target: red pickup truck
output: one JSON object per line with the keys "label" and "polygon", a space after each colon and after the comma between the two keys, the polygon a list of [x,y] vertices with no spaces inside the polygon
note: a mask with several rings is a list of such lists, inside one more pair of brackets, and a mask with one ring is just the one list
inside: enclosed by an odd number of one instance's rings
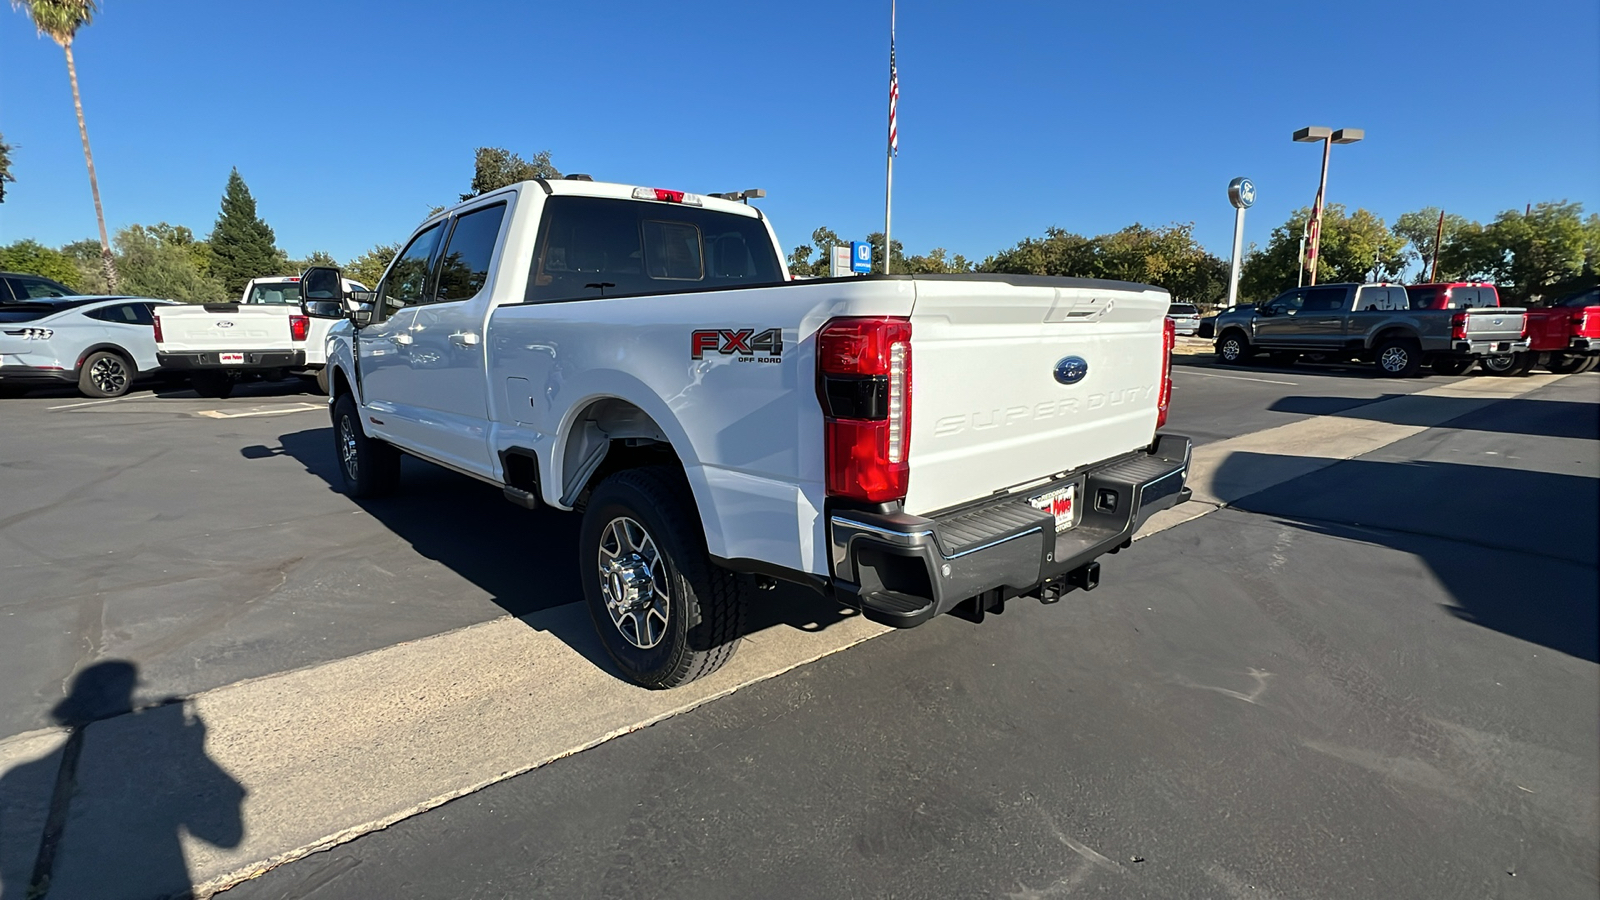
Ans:
{"label": "red pickup truck", "polygon": [[1528,334],[1531,342],[1527,356],[1536,357],[1532,364],[1541,364],[1557,375],[1590,371],[1600,366],[1600,288],[1591,288],[1557,300],[1550,307],[1531,307],[1527,310]]}

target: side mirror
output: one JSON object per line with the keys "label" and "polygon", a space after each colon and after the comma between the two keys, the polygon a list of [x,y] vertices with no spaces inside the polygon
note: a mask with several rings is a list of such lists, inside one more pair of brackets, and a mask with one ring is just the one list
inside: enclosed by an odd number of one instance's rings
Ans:
{"label": "side mirror", "polygon": [[372,322],[376,298],[376,293],[368,291],[351,291],[346,294],[343,301],[345,315],[357,326],[364,326]]}
{"label": "side mirror", "polygon": [[301,292],[303,309],[308,316],[319,318],[337,319],[346,317],[343,301],[344,297],[342,273],[335,267],[310,267],[301,274]]}
{"label": "side mirror", "polygon": [[1264,305],[1257,308],[1256,311],[1259,315],[1269,317],[1274,315],[1274,308],[1268,305]]}

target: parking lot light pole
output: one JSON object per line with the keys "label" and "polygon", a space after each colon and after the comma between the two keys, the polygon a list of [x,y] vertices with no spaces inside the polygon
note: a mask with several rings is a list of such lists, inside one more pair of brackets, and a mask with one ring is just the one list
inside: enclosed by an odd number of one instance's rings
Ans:
{"label": "parking lot light pole", "polygon": [[1294,132],[1293,141],[1311,143],[1320,141],[1324,144],[1319,185],[1309,224],[1311,246],[1308,259],[1310,264],[1310,284],[1315,286],[1317,278],[1317,267],[1322,221],[1325,209],[1325,195],[1330,152],[1332,143],[1346,144],[1361,141],[1364,136],[1364,130],[1347,128],[1335,130],[1319,126],[1308,126]]}

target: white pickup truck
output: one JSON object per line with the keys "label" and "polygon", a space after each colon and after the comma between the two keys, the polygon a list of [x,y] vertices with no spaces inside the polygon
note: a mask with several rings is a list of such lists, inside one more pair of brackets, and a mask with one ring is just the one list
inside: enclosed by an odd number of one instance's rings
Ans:
{"label": "white pickup truck", "polygon": [[675,191],[568,180],[533,180],[489,193],[431,217],[408,240],[374,293],[344,294],[335,268],[307,269],[306,290],[339,294],[352,322],[332,330],[328,351],[334,445],[349,494],[367,498],[396,488],[403,452],[497,485],[515,504],[582,511],[580,573],[590,613],[610,655],[628,679],[651,688],[678,685],[717,669],[738,644],[750,591],[784,579],[831,593],[877,621],[908,628],[948,611],[977,621],[1019,595],[1050,602],[1099,582],[1098,556],[1124,548],[1147,516],[1185,500],[1190,439],[1160,433],[1170,395],[1171,299],[1162,289],[1129,283],[1017,276],[891,276],[789,281],[772,229],[754,207]]}
{"label": "white pickup truck", "polygon": [[[238,303],[162,306],[156,317],[155,334],[158,361],[163,367],[189,373],[195,391],[205,397],[226,398],[240,378],[254,374],[277,378],[291,373],[314,375],[322,392],[328,392],[325,350],[329,329],[342,315],[332,297],[302,297],[300,276],[256,278],[248,282]],[[342,278],[343,292],[369,290],[359,283]]]}

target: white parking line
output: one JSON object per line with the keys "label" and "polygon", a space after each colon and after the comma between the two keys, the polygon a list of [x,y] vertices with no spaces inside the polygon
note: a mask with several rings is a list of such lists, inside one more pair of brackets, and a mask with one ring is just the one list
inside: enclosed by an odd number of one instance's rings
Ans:
{"label": "white parking line", "polygon": [[58,406],[48,407],[46,411],[52,411],[73,409],[83,407],[117,402],[129,398],[125,397],[119,397]]}
{"label": "white parking line", "polygon": [[211,410],[197,411],[193,415],[218,419],[226,419],[290,414],[298,412],[324,410],[326,406],[301,403],[293,406],[236,413],[226,413],[219,410]]}
{"label": "white parking line", "polygon": [[1228,375],[1198,371],[1185,367],[1173,367],[1173,373],[1181,372],[1208,377],[1220,378],[1290,386],[1298,386],[1299,383],[1276,380]]}

